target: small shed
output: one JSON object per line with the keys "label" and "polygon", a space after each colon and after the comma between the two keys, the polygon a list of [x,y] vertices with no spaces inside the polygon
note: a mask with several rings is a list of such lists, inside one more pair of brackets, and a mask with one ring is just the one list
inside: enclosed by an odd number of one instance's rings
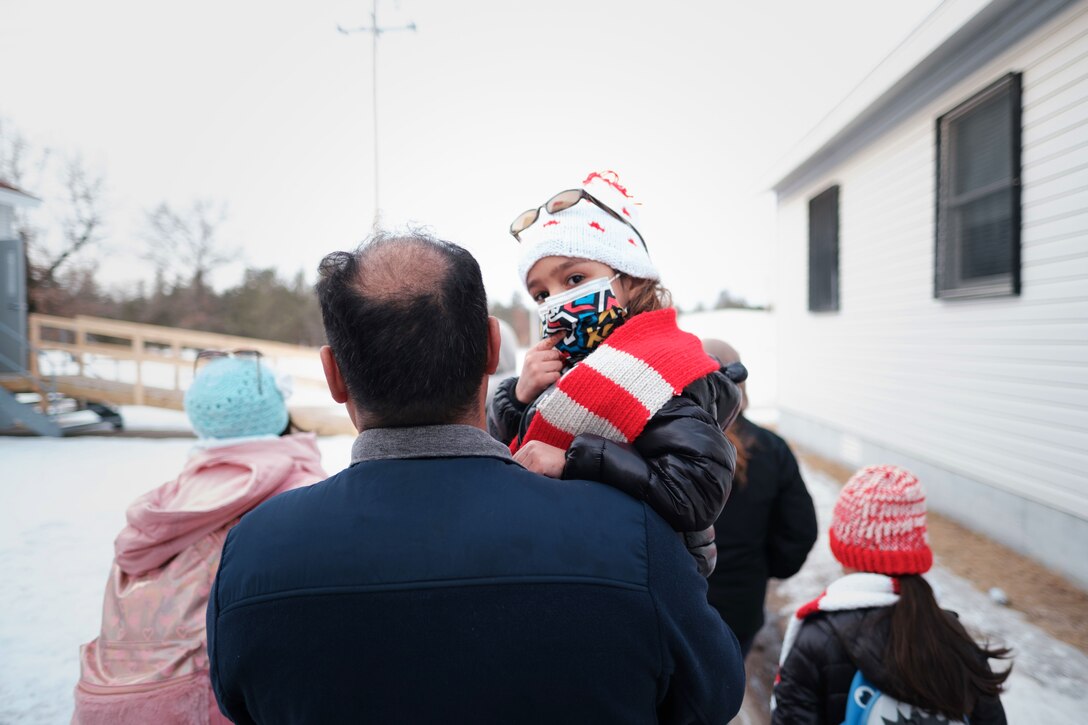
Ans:
{"label": "small shed", "polygon": [[1088,426],[1088,0],[946,0],[801,142],[775,173],[779,277],[775,295],[781,431],[796,442],[852,466],[874,463],[896,463],[912,469],[926,485],[931,507],[1088,585]]}

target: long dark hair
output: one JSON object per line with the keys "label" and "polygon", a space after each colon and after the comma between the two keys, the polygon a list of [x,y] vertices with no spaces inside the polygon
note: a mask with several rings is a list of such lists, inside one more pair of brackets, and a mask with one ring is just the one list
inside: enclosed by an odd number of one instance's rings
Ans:
{"label": "long dark hair", "polygon": [[726,437],[734,447],[736,452],[736,464],[733,479],[739,486],[747,486],[747,476],[748,458],[752,449],[758,447],[753,437],[746,431],[741,431],[741,414],[725,431]]}
{"label": "long dark hair", "polygon": [[899,699],[954,720],[970,715],[980,696],[998,696],[1012,666],[1001,672],[992,672],[986,660],[990,658],[1005,659],[1010,656],[1010,649],[981,647],[971,638],[957,618],[939,607],[928,583],[919,575],[898,576],[900,599],[890,610],[890,633],[885,650],[885,660],[895,676],[896,686],[903,691],[890,693]]}

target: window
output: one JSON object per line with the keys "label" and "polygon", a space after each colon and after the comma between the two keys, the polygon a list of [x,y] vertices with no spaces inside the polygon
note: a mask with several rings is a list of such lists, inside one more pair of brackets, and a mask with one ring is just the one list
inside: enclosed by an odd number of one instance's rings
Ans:
{"label": "window", "polygon": [[7,262],[5,266],[8,272],[7,288],[8,292],[7,296],[11,299],[15,299],[17,295],[17,275],[18,271],[16,253],[14,249],[10,249],[7,254]]}
{"label": "window", "polygon": [[1020,291],[1020,74],[1010,74],[937,120],[937,175],[935,296],[941,298],[1018,295]]}
{"label": "window", "polygon": [[809,311],[837,311],[839,307],[839,185],[831,187],[809,200]]}

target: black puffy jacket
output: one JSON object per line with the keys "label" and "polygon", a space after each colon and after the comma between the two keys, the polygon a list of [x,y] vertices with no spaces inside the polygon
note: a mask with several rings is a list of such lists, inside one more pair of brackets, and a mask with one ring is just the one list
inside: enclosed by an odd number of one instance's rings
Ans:
{"label": "black puffy jacket", "polygon": [[[889,634],[889,608],[871,608],[831,612],[819,612],[806,618],[788,655],[780,670],[780,680],[774,687],[776,707],[772,715],[772,725],[839,725],[845,717],[847,695],[854,675],[860,669],[876,687],[904,702],[910,702],[910,694],[903,691],[885,661],[884,650]],[[979,697],[969,717],[972,725],[1005,725],[1006,719],[1000,700],[995,697]]]}
{"label": "black puffy jacket", "polygon": [[800,473],[796,459],[785,441],[774,433],[758,426],[741,415],[733,425],[733,429],[747,450],[747,481],[735,484],[729,500],[715,524],[718,559],[717,566],[709,580],[708,598],[742,643],[751,641],[764,622],[764,602],[768,577],[789,578],[800,569],[817,538],[818,530],[814,505]]}
{"label": "black puffy jacket", "polygon": [[[744,380],[744,366],[730,366],[728,373],[717,371],[697,380],[665,404],[650,420],[631,446],[588,434],[578,435],[567,450],[563,478],[598,481],[620,489],[637,499],[646,501],[675,531],[700,532],[714,523],[730,492],[736,460],[735,450],[721,431],[739,414],[741,394],[734,380]],[[516,399],[515,390],[518,378],[514,377],[501,383],[493,399],[488,418],[490,433],[506,444],[523,437],[540,401],[547,391],[527,406]]]}

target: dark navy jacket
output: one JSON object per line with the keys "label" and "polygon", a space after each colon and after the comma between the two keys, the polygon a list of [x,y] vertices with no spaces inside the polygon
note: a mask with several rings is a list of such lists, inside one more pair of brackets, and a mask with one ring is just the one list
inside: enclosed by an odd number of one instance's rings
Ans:
{"label": "dark navy jacket", "polygon": [[[463,426],[368,431],[356,442],[355,465],[324,482],[280,495],[251,511],[228,535],[207,611],[208,641],[213,686],[222,711],[238,723],[433,722],[510,723],[725,723],[739,710],[744,688],[743,666],[735,638],[706,601],[706,586],[677,534],[646,505],[602,484],[547,479],[516,466],[484,432]],[[403,459],[380,460],[388,446],[358,453],[368,439],[395,442]],[[445,445],[429,446],[426,439],[445,437]]]}

